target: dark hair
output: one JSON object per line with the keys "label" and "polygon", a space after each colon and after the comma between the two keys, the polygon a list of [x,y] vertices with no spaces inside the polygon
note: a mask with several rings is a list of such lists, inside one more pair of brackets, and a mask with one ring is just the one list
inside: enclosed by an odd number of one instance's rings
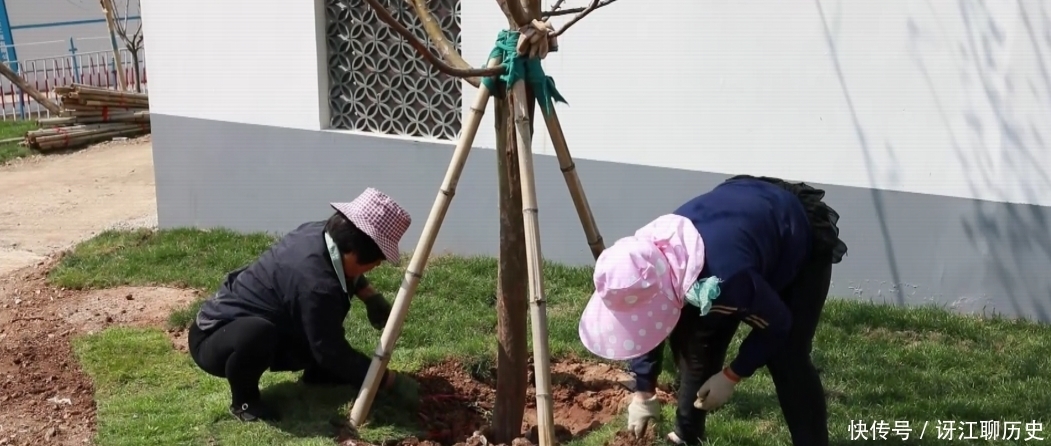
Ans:
{"label": "dark hair", "polygon": [[325,230],[335,243],[341,254],[354,253],[359,264],[367,264],[386,259],[379,247],[374,240],[360,229],[340,212],[336,212],[326,221]]}

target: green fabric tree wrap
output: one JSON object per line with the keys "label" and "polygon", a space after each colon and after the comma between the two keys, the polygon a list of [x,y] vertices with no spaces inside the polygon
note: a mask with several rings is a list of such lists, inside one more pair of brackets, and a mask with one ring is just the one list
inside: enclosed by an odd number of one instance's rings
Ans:
{"label": "green fabric tree wrap", "polygon": [[499,59],[505,70],[503,74],[497,77],[487,77],[482,79],[482,84],[492,92],[497,91],[498,81],[507,88],[511,88],[517,81],[522,80],[531,88],[536,99],[545,112],[550,112],[554,101],[568,104],[557,90],[553,79],[545,74],[540,59],[519,56],[516,49],[520,32],[511,30],[503,30],[498,35],[494,49],[490,53],[488,60]]}

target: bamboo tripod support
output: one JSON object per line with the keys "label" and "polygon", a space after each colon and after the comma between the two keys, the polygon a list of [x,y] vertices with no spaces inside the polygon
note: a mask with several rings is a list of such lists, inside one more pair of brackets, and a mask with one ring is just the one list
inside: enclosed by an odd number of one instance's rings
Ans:
{"label": "bamboo tripod support", "polygon": [[[397,340],[401,333],[408,310],[447,211],[491,95],[486,86],[480,86],[459,140],[455,148],[443,182],[406,270],[401,286],[393,304],[391,316],[383,331],[371,364],[349,417],[352,426],[359,427],[364,424],[373,403]],[[540,236],[527,97],[524,83],[519,81],[512,88],[514,121],[516,126],[523,205],[533,342],[539,440],[539,446],[554,446],[554,417],[551,397],[550,362]],[[592,253],[597,258],[604,247],[556,114],[553,109],[543,115],[561,168]],[[491,66],[499,61],[489,61]]]}

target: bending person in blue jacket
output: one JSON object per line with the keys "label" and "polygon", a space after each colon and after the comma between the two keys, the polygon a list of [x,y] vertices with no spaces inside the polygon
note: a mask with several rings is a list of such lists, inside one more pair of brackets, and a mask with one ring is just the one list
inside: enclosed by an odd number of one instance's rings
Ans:
{"label": "bending person in blue jacket", "polygon": [[[830,286],[832,265],[840,262],[848,247],[839,239],[838,213],[822,202],[824,192],[802,183],[740,175],[732,178],[639,229],[633,236],[622,238],[604,251],[597,261],[594,276],[596,290],[582,316],[578,332],[583,343],[592,353],[610,360],[629,360],[637,385],[628,410],[628,427],[639,435],[661,414],[655,394],[666,339],[670,345],[680,379],[674,432],[668,436],[673,443],[695,445],[705,440],[705,414],[722,406],[732,395],[737,383],[765,365],[776,386],[777,395],[795,446],[824,446],[828,445],[827,412],[823,386],[811,359],[812,343]],[[752,328],[730,365],[724,367],[727,349],[741,321]]]}

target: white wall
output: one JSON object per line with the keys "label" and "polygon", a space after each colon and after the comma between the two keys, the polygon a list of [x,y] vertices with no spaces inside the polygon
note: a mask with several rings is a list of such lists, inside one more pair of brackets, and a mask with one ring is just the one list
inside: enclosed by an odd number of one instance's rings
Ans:
{"label": "white wall", "polygon": [[[561,49],[544,64],[571,105],[558,107],[574,156],[581,158],[725,173],[772,175],[812,182],[1051,206],[1051,87],[1051,5],[1042,0],[771,0],[741,1],[621,0],[580,22],[561,39]],[[327,121],[327,75],[324,68],[323,11],[314,0],[143,0],[153,113],[317,130]],[[466,59],[480,66],[504,20],[492,1],[463,0],[461,38]],[[482,124],[476,145],[493,147],[494,137],[490,117]],[[550,153],[546,132],[535,135],[537,153]],[[475,90],[466,87],[464,105],[471,104]],[[568,0],[567,7],[586,5],[587,0]]]}
{"label": "white wall", "polygon": [[[839,0],[686,1],[678,0],[620,0],[574,26],[560,42],[560,51],[544,64],[571,105],[558,108],[574,156],[582,158],[715,172],[772,175],[823,183],[1051,206],[1051,37],[1051,2],[1039,0]],[[464,9],[463,51],[478,65],[504,18],[488,1]],[[493,146],[492,125],[482,125],[481,145]],[[587,0],[569,0],[571,6],[587,5]]]}
{"label": "white wall", "polygon": [[185,117],[303,129],[321,129],[328,112],[325,61],[323,0],[141,0],[150,86],[151,112]]}

